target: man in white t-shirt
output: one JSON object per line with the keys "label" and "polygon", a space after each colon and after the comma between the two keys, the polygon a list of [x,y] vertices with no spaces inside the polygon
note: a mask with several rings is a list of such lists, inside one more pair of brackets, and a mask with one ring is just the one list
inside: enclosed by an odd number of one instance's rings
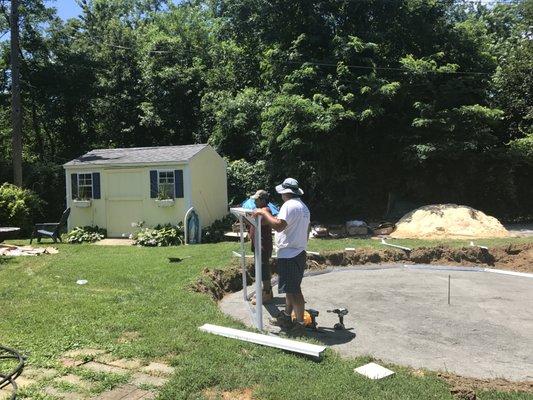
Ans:
{"label": "man in white t-shirt", "polygon": [[[284,202],[276,218],[260,209],[254,211],[254,215],[261,215],[275,231],[275,244],[278,250],[277,257],[277,267],[279,279],[278,286],[278,293],[286,293],[286,310],[278,315],[272,323],[287,329],[289,334],[297,336],[305,334],[305,329],[303,324],[305,302],[301,289],[301,283],[306,263],[306,252],[310,220],[310,211],[300,198],[303,194],[297,181],[292,178],[288,178],[280,185],[276,186],[276,191],[281,195]],[[291,315],[294,310],[296,321],[292,322]]]}

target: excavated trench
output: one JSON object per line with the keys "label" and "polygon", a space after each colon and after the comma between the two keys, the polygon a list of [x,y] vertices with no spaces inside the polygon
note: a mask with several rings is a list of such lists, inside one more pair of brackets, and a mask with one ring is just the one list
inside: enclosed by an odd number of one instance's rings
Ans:
{"label": "excavated trench", "polygon": [[[408,252],[401,250],[358,248],[352,251],[332,251],[317,255],[308,255],[307,264],[308,270],[319,270],[334,266],[353,266],[369,264],[393,263],[412,264],[431,264],[455,266],[478,266],[510,270],[522,272],[533,272],[533,243],[526,244],[515,244],[487,249],[476,247],[450,248],[446,246],[428,247],[421,247]],[[216,300],[222,299],[225,294],[240,291],[242,287],[241,269],[238,260],[235,260],[230,267],[224,268],[204,269],[202,276],[191,286],[194,291],[208,294]],[[252,261],[248,260],[247,268],[248,274],[246,283],[251,284],[254,276],[254,267]],[[271,259],[272,272],[276,273],[276,259]]]}

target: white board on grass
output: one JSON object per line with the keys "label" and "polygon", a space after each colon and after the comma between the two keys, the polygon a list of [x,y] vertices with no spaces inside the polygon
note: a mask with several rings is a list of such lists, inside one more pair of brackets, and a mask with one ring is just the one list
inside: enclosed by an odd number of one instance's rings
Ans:
{"label": "white board on grass", "polygon": [[266,346],[273,347],[293,352],[309,355],[319,359],[327,347],[283,338],[275,336],[266,335],[230,328],[209,324],[205,324],[198,329],[206,332],[226,337],[254,343]]}
{"label": "white board on grass", "polygon": [[354,371],[367,377],[371,379],[381,379],[394,374],[394,372],[390,370],[375,363],[372,362],[357,368]]}

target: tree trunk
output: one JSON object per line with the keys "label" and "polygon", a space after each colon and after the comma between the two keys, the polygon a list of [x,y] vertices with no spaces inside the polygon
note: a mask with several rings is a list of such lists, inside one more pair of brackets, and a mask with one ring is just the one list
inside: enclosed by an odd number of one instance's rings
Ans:
{"label": "tree trunk", "polygon": [[22,118],[21,95],[20,87],[19,46],[19,27],[18,0],[11,0],[11,55],[12,105],[12,156],[14,179],[14,184],[18,186],[22,186]]}
{"label": "tree trunk", "polygon": [[35,99],[32,97],[31,105],[33,130],[37,144],[37,148],[35,151],[38,155],[40,161],[46,160],[46,152],[44,140],[40,126],[38,118]]}

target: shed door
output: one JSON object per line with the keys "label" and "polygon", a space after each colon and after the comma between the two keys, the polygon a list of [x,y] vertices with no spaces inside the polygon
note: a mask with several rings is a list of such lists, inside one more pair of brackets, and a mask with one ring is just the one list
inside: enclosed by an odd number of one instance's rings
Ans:
{"label": "shed door", "polygon": [[145,179],[143,170],[133,169],[131,170],[118,170],[108,171],[107,178],[106,214],[107,216],[107,232],[109,237],[120,237],[127,236],[136,229],[132,227],[132,223],[138,222],[143,220],[143,202],[145,191]]}

